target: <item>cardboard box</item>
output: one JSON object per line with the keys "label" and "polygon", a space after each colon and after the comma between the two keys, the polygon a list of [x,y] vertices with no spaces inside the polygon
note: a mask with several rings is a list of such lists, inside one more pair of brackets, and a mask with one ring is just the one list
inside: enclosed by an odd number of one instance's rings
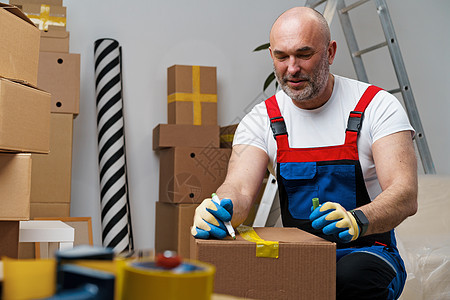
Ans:
{"label": "cardboard box", "polygon": [[19,252],[19,225],[20,225],[19,221],[0,221],[0,258],[4,256],[11,258],[18,258]]}
{"label": "cardboard box", "polygon": [[73,116],[70,114],[51,113],[51,120],[50,143],[50,150],[49,154],[32,154],[33,162],[31,188],[31,202],[55,202],[70,203],[71,195],[71,181],[72,159],[73,125]]}
{"label": "cardboard box", "polygon": [[254,299],[335,299],[336,279],[336,245],[330,242],[296,228],[284,228],[267,227],[263,228],[254,228],[257,235],[265,241],[278,241],[278,258],[256,256],[256,243],[245,240],[241,235],[237,235],[236,240],[229,239],[221,240],[204,240],[191,238],[191,259],[195,259],[215,265],[216,269],[214,292]]}
{"label": "cardboard box", "polygon": [[58,27],[49,26],[49,31],[41,31],[40,48],[40,52],[55,52],[68,53],[69,51],[70,33],[67,31]]}
{"label": "cardboard box", "polygon": [[231,154],[231,149],[182,147],[164,149],[160,151],[160,177],[159,200],[163,202],[182,203],[201,203],[203,199],[210,197],[223,182],[226,175],[229,158]]}
{"label": "cardboard box", "polygon": [[191,237],[190,229],[193,223],[193,219],[195,211],[199,204],[174,204],[170,203],[156,202],[155,243],[155,253],[161,253],[166,250],[176,251],[182,258],[190,258],[190,235]]}
{"label": "cardboard box", "polygon": [[65,31],[66,25],[66,7],[61,6],[57,5],[51,5],[47,3],[38,3],[40,4],[26,2],[26,3],[19,4],[17,5],[37,27],[41,30],[47,31],[50,26],[56,26],[60,27]]}
{"label": "cardboard box", "polygon": [[44,203],[31,203],[30,206],[30,218],[32,219],[36,218],[49,217],[59,217],[61,218],[66,217],[70,217],[70,203],[50,203],[46,202]]}
{"label": "cardboard box", "polygon": [[0,3],[0,77],[23,81],[37,87],[38,62],[40,38],[40,33],[31,20],[18,8],[7,4]]}
{"label": "cardboard box", "polygon": [[12,5],[20,6],[26,3],[35,4],[44,4],[58,6],[62,6],[63,4],[63,0],[11,0],[8,2]]}
{"label": "cardboard box", "polygon": [[6,154],[0,153],[0,220],[29,220],[30,216],[30,197],[31,175],[31,169],[32,163],[31,154]]}
{"label": "cardboard box", "polygon": [[18,250],[18,258],[21,259],[32,259],[36,258],[35,251],[35,243],[28,242],[26,243],[19,243]]}
{"label": "cardboard box", "polygon": [[38,87],[51,93],[52,98],[51,103],[51,112],[68,113],[77,115],[79,112],[80,86],[80,54],[59,53],[49,52],[40,52],[39,59]]}
{"label": "cardboard box", "polygon": [[50,126],[50,94],[46,92],[27,86],[4,79],[0,79],[0,150],[40,153],[49,153]]}
{"label": "cardboard box", "polygon": [[238,124],[234,124],[228,126],[220,127],[220,148],[232,148],[233,141],[234,137],[234,134],[237,128]]}
{"label": "cardboard box", "polygon": [[153,130],[153,150],[158,150],[162,148],[183,146],[186,147],[219,147],[219,126],[215,125],[206,125],[202,126],[194,125],[170,124],[158,124]]}
{"label": "cardboard box", "polygon": [[217,86],[216,67],[175,65],[168,68],[168,124],[217,125]]}

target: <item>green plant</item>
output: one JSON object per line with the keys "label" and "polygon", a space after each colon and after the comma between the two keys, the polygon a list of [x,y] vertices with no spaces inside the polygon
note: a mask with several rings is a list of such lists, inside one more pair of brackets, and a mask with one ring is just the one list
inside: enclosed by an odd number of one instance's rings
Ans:
{"label": "green plant", "polygon": [[[273,72],[269,74],[269,75],[266,79],[263,86],[263,91],[265,91],[271,83],[275,80],[275,89],[279,88],[278,87],[278,83],[275,79],[275,73]],[[264,44],[259,46],[252,51],[255,52],[268,49],[270,47],[270,43],[266,43]]]}

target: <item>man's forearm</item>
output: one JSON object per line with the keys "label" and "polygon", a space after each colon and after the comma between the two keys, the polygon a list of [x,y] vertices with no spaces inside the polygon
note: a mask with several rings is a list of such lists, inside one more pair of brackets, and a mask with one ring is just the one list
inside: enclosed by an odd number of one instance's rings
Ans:
{"label": "man's forearm", "polygon": [[236,227],[243,223],[246,219],[253,204],[254,200],[251,195],[246,195],[237,190],[234,186],[225,182],[222,186],[217,189],[217,193],[220,198],[228,198],[232,200],[233,204],[233,208],[232,225]]}

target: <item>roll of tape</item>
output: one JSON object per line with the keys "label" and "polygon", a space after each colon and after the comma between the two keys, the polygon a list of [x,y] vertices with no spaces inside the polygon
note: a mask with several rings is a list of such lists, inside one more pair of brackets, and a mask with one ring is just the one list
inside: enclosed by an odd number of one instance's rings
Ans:
{"label": "roll of tape", "polygon": [[196,261],[184,260],[180,266],[174,269],[166,270],[159,267],[152,261],[131,262],[125,265],[123,271],[123,283],[121,295],[121,299],[150,299],[173,300],[177,299],[196,300],[211,299],[213,288],[215,269],[212,265]]}

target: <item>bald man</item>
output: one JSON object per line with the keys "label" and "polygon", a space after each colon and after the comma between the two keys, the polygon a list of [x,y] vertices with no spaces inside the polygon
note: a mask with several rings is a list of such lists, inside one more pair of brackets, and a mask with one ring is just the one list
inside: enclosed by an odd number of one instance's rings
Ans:
{"label": "bald man", "polygon": [[[283,226],[300,228],[337,244],[337,299],[396,299],[400,296],[406,277],[404,265],[396,247],[394,228],[417,211],[417,164],[412,139],[414,131],[401,104],[394,96],[376,86],[331,74],[329,68],[335,57],[337,46],[335,41],[331,40],[328,24],[321,14],[311,8],[297,7],[284,12],[274,23],[270,33],[270,53],[281,90],[264,102],[257,105],[240,123],[236,131],[226,179],[216,192],[221,200],[219,205],[206,198],[196,210],[192,234],[197,238],[224,238],[227,234],[224,222],[231,220],[233,226],[237,226],[245,220],[254,201],[267,168],[277,177]],[[313,211],[311,200],[318,197],[321,205]]]}

